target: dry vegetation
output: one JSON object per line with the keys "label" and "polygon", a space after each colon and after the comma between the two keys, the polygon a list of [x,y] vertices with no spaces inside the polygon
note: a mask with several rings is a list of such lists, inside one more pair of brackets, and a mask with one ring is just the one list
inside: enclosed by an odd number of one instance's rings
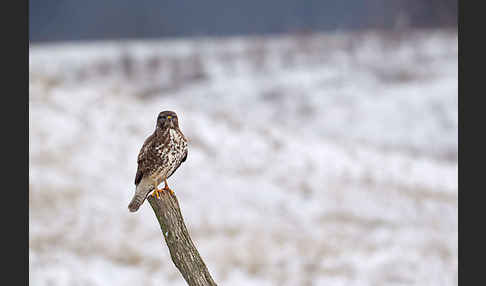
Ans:
{"label": "dry vegetation", "polygon": [[169,182],[178,196],[188,229],[215,280],[221,285],[457,285],[457,31],[423,31],[398,35],[373,32],[346,34],[300,34],[282,37],[264,37],[67,45],[31,46],[30,64],[29,141],[30,178],[29,201],[29,246],[30,280],[33,285],[134,285],[184,285],[184,281],[172,264],[151,208],[144,205],[136,215],[128,213],[127,204],[132,195],[137,153],[143,140],[152,130],[156,114],[162,109],[174,109],[180,114],[182,129],[191,140],[188,161]]}

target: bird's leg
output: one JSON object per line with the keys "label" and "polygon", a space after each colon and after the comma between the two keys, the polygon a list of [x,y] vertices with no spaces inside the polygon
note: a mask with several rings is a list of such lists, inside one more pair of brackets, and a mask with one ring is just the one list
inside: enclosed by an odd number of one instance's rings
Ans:
{"label": "bird's leg", "polygon": [[168,191],[173,195],[175,195],[173,191],[174,190],[171,190],[168,186],[167,181],[168,180],[164,179],[165,186],[164,187],[162,190],[166,190]]}
{"label": "bird's leg", "polygon": [[159,189],[158,187],[159,183],[156,181],[154,183],[155,187],[153,192],[152,195],[152,196],[158,198],[156,199],[160,199],[161,193],[163,193],[164,189]]}

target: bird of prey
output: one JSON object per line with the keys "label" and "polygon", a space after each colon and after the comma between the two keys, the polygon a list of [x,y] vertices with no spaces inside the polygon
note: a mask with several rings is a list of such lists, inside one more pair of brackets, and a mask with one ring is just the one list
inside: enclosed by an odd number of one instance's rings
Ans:
{"label": "bird of prey", "polygon": [[[169,191],[173,196],[173,191],[167,186],[167,180],[187,158],[188,148],[187,139],[179,129],[178,118],[175,112],[171,111],[164,111],[159,113],[156,124],[155,130],[145,141],[139,153],[137,162],[138,166],[135,178],[136,191],[128,207],[131,212],[137,211],[152,190],[154,190],[153,195],[160,199],[160,193],[164,191]],[[157,186],[164,180],[165,187],[159,190]]]}

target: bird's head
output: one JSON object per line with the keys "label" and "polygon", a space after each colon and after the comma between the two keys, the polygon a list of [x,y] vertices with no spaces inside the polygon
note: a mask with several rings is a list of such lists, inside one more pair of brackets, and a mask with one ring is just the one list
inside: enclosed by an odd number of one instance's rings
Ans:
{"label": "bird's head", "polygon": [[178,128],[178,118],[176,113],[172,111],[163,111],[158,114],[156,129],[157,128],[163,129],[172,128]]}

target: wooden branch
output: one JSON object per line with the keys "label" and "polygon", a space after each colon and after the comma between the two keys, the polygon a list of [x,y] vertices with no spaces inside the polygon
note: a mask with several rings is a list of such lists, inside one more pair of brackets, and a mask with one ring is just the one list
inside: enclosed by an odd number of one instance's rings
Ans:
{"label": "wooden branch", "polygon": [[187,230],[181,213],[178,201],[175,195],[171,195],[168,191],[164,191],[158,199],[150,195],[147,199],[152,207],[160,225],[163,236],[169,249],[172,260],[175,265],[179,270],[189,286],[199,286],[216,285],[199,253],[195,247]]}

